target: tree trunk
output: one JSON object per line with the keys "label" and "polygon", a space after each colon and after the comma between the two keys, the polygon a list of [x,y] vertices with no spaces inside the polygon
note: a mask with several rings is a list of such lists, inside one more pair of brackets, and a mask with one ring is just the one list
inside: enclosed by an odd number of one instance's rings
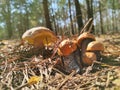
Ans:
{"label": "tree trunk", "polygon": [[[55,15],[52,16],[52,21],[53,21],[55,34],[57,35],[57,29],[56,22]],[[52,13],[54,13],[53,8],[52,9]]]}
{"label": "tree trunk", "polygon": [[11,16],[11,9],[10,2],[12,1],[8,0],[9,1],[6,0],[7,5],[6,8],[7,6],[6,19],[6,25],[8,33],[8,38],[10,39],[13,35],[12,27]]}
{"label": "tree trunk", "polygon": [[75,4],[76,14],[78,27],[79,32],[80,34],[80,30],[81,30],[83,26],[83,22],[82,17],[81,7],[78,0],[74,0]]}
{"label": "tree trunk", "polygon": [[71,31],[74,36],[74,32],[73,23],[71,12],[71,4],[70,0],[68,0],[69,10],[70,17],[71,29],[73,31]]}
{"label": "tree trunk", "polygon": [[[93,0],[91,0],[91,17],[94,21],[93,9]],[[95,33],[94,28],[94,24],[93,24],[91,32],[94,33]],[[92,23],[93,23],[93,22],[92,21]]]}
{"label": "tree trunk", "polygon": [[87,8],[88,19],[91,18],[92,14],[91,16],[91,9],[89,0],[86,0]]}
{"label": "tree trunk", "polygon": [[101,6],[101,2],[99,0],[99,7],[100,19],[100,23],[101,27],[100,25],[101,29],[101,34],[104,34],[103,25],[102,13]]}
{"label": "tree trunk", "polygon": [[[93,0],[86,0],[87,8],[88,19],[92,18],[93,20]],[[94,24],[92,27],[91,33],[94,33]],[[92,23],[92,22],[88,25],[87,29],[88,31],[90,27]]]}
{"label": "tree trunk", "polygon": [[52,27],[49,14],[48,4],[48,0],[43,0],[43,6],[45,19],[46,23],[46,27],[52,30],[53,30]]}
{"label": "tree trunk", "polygon": [[112,29],[114,33],[115,31],[115,23],[114,25],[115,21],[115,2],[116,1],[112,0],[112,24],[113,28]]}
{"label": "tree trunk", "polygon": [[106,14],[106,32],[107,34],[110,29],[110,24],[108,14],[108,9],[107,7],[105,14],[106,12],[105,16]]}
{"label": "tree trunk", "polygon": [[[29,11],[27,5],[25,7],[26,12],[25,17],[26,15],[25,20],[25,24],[26,22],[25,29],[25,30],[29,29]],[[24,30],[24,32],[25,32],[25,31]]]}

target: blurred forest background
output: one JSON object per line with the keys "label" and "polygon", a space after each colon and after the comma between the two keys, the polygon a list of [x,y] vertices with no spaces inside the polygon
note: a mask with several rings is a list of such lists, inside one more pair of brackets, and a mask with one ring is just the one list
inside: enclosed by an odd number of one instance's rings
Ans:
{"label": "blurred forest background", "polygon": [[4,39],[19,38],[20,38],[23,33],[28,29],[38,26],[44,26],[49,28],[54,31],[57,35],[73,35],[79,33],[81,29],[82,29],[84,25],[88,20],[89,18],[93,18],[94,27],[92,28],[94,32],[96,35],[103,34],[108,34],[119,33],[120,31],[120,0],[0,0],[0,40]]}

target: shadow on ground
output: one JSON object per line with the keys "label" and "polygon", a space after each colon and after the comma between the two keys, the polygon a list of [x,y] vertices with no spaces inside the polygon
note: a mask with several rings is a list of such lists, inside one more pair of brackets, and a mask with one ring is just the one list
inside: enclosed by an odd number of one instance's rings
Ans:
{"label": "shadow on ground", "polygon": [[102,62],[109,65],[114,66],[120,66],[120,58],[113,56],[103,56],[103,58]]}

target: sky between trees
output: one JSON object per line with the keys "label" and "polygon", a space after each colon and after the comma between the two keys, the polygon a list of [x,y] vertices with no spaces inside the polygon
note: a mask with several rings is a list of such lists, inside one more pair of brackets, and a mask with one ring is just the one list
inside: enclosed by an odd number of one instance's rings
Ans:
{"label": "sky between trees", "polygon": [[[73,26],[74,32],[74,34],[78,33],[79,25],[77,21],[79,16],[82,15],[81,19],[82,17],[83,24],[85,24],[89,18],[90,13],[91,11],[89,10],[92,10],[93,14],[93,18],[95,34],[99,34],[104,33],[104,34],[114,32],[119,32],[120,30],[119,23],[120,25],[120,18],[119,20],[120,14],[120,0],[77,0],[79,4],[77,4],[77,6],[79,5],[80,6],[81,14],[79,15],[75,14],[77,13],[75,6],[76,6],[75,1],[76,0],[0,0],[0,39],[7,38],[15,38],[21,37],[22,34],[27,30],[33,27],[39,26],[43,26],[48,27],[46,24],[45,8],[47,8],[47,7],[43,7],[44,5],[43,1],[47,1],[46,5],[48,5],[48,8],[47,14],[49,14],[50,23],[53,30],[59,34],[62,34],[64,30],[65,31],[64,34],[66,35],[70,34],[72,30],[71,30]],[[90,9],[88,7],[89,5]]]}

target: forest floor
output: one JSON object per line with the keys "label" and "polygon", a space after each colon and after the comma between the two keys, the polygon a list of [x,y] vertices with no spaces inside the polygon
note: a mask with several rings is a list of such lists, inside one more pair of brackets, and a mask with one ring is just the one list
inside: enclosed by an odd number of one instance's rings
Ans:
{"label": "forest floor", "polygon": [[[91,70],[86,74],[81,74],[83,75],[78,74],[74,74],[74,72],[68,75],[66,75],[58,70],[56,69],[54,69],[55,72],[52,75],[51,72],[53,72],[53,68],[52,69],[53,64],[50,59],[41,60],[41,56],[36,56],[30,53],[31,52],[26,50],[30,47],[19,47],[20,40],[4,40],[0,41],[0,90],[47,90],[94,90],[119,90],[120,88],[120,35],[118,34],[114,34],[116,35],[101,35],[100,37],[96,37],[97,40],[103,43],[105,47],[105,51],[102,54],[102,61],[94,64]],[[30,79],[31,76],[37,76],[35,77],[34,77]],[[44,60],[44,63],[40,63],[43,62]],[[38,76],[35,75],[37,74]],[[17,48],[16,46],[17,44]]]}

